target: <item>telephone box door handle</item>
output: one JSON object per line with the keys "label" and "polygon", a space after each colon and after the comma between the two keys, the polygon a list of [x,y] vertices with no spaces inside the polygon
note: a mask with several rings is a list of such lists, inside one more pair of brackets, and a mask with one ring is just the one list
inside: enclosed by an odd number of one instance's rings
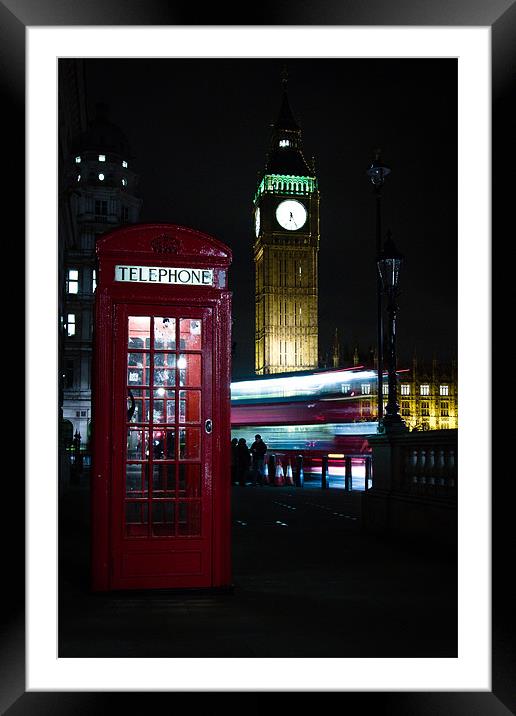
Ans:
{"label": "telephone box door handle", "polygon": [[211,419],[207,419],[205,422],[205,430],[207,434],[210,434],[212,431],[212,421]]}

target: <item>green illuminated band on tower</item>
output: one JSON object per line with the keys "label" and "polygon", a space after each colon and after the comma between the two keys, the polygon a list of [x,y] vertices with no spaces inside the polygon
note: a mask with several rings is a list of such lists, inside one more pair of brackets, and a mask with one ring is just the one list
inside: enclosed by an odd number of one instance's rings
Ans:
{"label": "green illuminated band on tower", "polygon": [[264,176],[258,188],[254,198],[255,204],[260,195],[270,192],[282,192],[286,194],[299,195],[304,195],[312,193],[317,190],[317,179],[313,177],[276,174],[269,174]]}

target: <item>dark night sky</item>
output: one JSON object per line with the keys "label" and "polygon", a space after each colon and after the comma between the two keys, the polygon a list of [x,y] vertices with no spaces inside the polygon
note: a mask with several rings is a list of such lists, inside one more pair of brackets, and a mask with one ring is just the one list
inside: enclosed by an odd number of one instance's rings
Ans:
{"label": "dark night sky", "polygon": [[130,143],[143,199],[141,222],[171,222],[201,230],[224,242],[234,251],[230,282],[233,293],[233,339],[237,343],[233,364],[233,379],[249,376],[254,373],[254,292],[252,199],[269,144],[271,123],[276,119],[281,99],[281,72],[287,66],[290,106],[303,131],[304,155],[309,161],[314,154],[321,195],[319,271],[319,350],[329,349],[336,326],[343,350],[357,343],[364,354],[376,339],[375,203],[372,189],[365,172],[377,147],[381,147],[383,160],[392,170],[383,192],[383,229],[391,228],[394,242],[406,258],[402,272],[398,334],[399,367],[407,367],[415,348],[420,359],[450,360],[457,353],[457,65],[455,59],[234,59],[90,59],[85,61],[89,116],[93,118],[96,101],[108,103],[110,120],[121,127]]}

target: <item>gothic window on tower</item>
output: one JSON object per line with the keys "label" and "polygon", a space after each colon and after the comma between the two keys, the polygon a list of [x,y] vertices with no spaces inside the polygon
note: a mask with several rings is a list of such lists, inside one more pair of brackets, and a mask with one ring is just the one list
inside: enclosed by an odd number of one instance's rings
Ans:
{"label": "gothic window on tower", "polygon": [[72,294],[78,294],[79,290],[79,271],[76,269],[69,269],[67,273],[66,288],[67,293]]}
{"label": "gothic window on tower", "polygon": [[287,342],[285,341],[281,341],[279,342],[280,354],[280,365],[286,365],[287,363]]}
{"label": "gothic window on tower", "polygon": [[279,285],[281,286],[285,286],[286,284],[286,261],[284,258],[280,258],[279,261]]}

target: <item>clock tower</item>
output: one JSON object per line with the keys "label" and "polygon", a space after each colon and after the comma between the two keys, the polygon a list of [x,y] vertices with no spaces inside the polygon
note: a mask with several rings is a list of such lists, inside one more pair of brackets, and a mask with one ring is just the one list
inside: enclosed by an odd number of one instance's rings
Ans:
{"label": "clock tower", "polygon": [[303,156],[301,130],[292,113],[287,96],[287,81],[284,77],[282,102],[277,120],[272,126],[270,149],[254,199],[254,217],[255,239],[253,248],[255,269],[255,371],[259,375],[309,370],[318,367],[318,306],[319,190],[314,168],[309,166]]}

